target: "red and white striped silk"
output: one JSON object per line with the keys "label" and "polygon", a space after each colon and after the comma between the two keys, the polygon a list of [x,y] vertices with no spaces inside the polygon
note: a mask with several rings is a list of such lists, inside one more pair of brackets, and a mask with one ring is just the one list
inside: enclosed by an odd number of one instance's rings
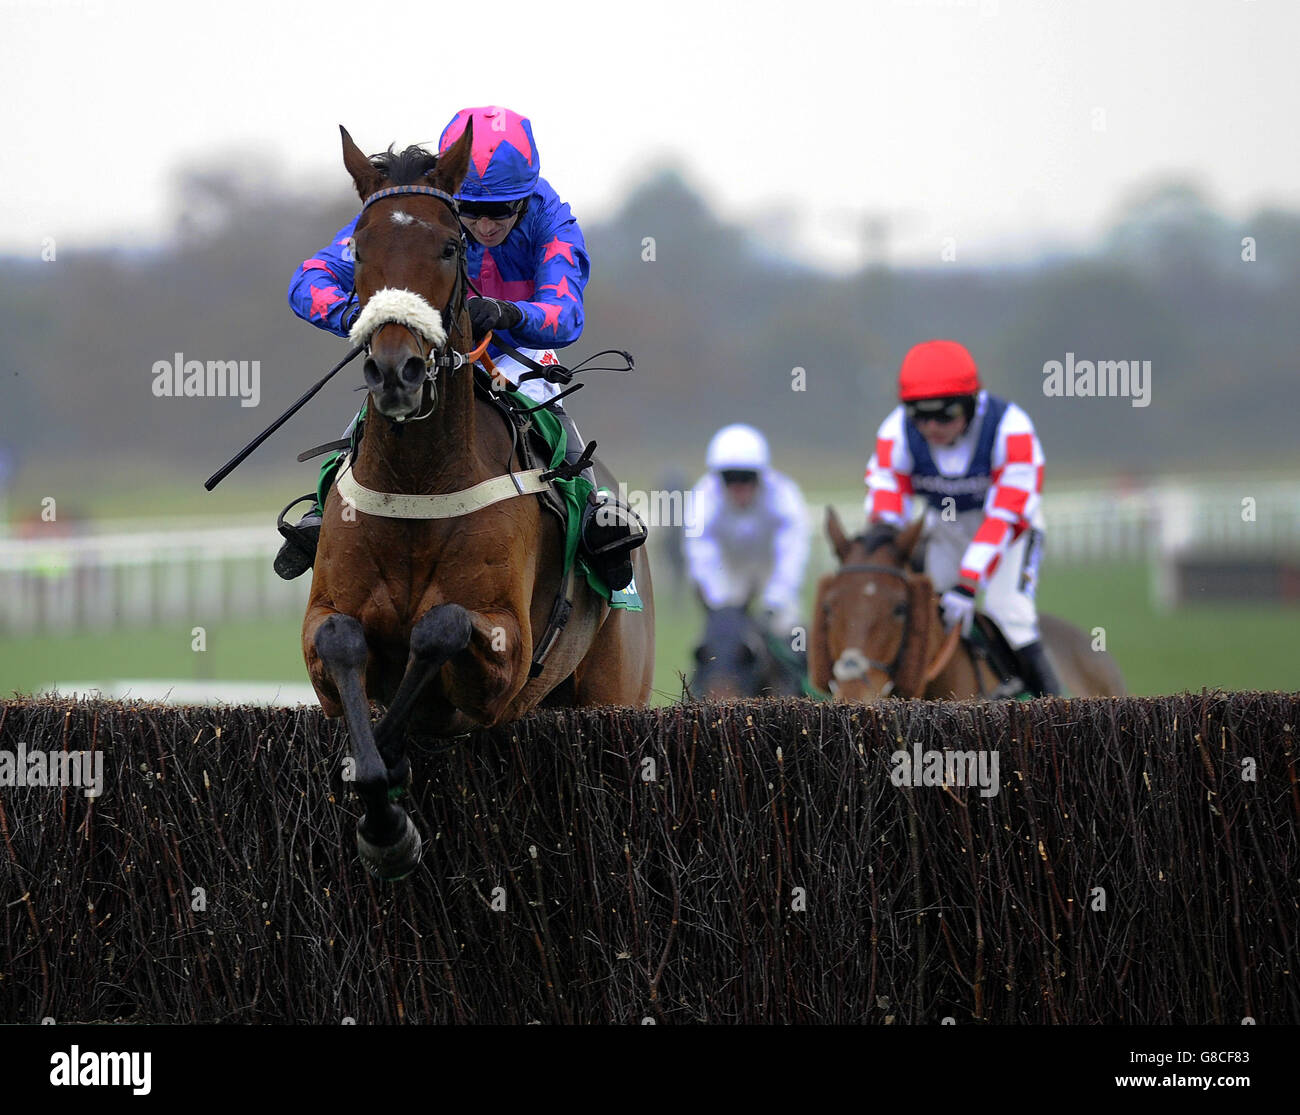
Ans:
{"label": "red and white striped silk", "polygon": [[868,461],[865,480],[868,489],[865,507],[868,523],[888,523],[901,529],[911,518],[913,493],[911,481],[912,460],[904,431],[904,412],[901,406],[890,413],[880,427],[877,435],[875,452]]}
{"label": "red and white striped silk", "polygon": [[[1007,406],[994,440],[989,487],[983,506],[983,516],[963,556],[959,580],[974,590],[987,583],[1011,543],[1029,526],[1041,503],[1045,456],[1028,414],[1013,402]],[[902,407],[891,413],[878,431],[875,453],[868,462],[865,479],[868,490],[866,504],[868,522],[887,522],[901,528],[911,519],[913,492],[911,476],[913,465],[904,432]],[[968,467],[975,446],[971,430],[957,445],[967,442],[964,465]]]}

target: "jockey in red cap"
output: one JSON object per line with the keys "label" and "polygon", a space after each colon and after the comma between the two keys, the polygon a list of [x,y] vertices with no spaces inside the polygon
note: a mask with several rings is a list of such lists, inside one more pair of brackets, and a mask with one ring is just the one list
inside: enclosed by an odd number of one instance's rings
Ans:
{"label": "jockey in red cap", "polygon": [[1020,657],[1026,687],[1038,694],[1061,693],[1060,681],[1041,644],[1035,595],[1045,527],[1041,506],[1044,454],[1030,418],[1023,409],[982,389],[975,359],[961,344],[950,340],[929,340],[909,350],[898,374],[900,404],[882,424],[866,472],[867,549],[891,539],[910,519],[915,496],[925,500],[925,570],[940,593],[945,624],[970,630],[977,592],[984,590],[984,607]]}

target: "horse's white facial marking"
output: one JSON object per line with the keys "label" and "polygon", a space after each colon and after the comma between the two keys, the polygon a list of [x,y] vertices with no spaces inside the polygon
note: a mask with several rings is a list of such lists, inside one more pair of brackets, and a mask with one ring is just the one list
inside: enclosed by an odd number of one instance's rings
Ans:
{"label": "horse's white facial marking", "polygon": [[853,647],[845,649],[833,665],[832,674],[837,681],[855,680],[864,677],[870,667],[868,659],[861,649]]}
{"label": "horse's white facial marking", "polygon": [[877,590],[877,585],[873,582],[868,582],[863,589],[864,595],[870,596],[875,594]]}
{"label": "horse's white facial marking", "polygon": [[395,210],[391,215],[391,222],[399,226],[419,226],[434,232],[442,231],[437,226],[411,215],[401,210]]}

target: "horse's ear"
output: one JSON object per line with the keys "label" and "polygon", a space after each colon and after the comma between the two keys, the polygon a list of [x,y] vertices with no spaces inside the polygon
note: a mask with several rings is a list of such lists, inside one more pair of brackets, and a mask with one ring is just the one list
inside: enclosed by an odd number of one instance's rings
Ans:
{"label": "horse's ear", "polygon": [[903,530],[895,540],[894,544],[900,556],[900,563],[906,565],[918,541],[924,526],[924,516],[916,519]]}
{"label": "horse's ear", "polygon": [[816,592],[808,648],[808,665],[809,679],[812,685],[822,692],[828,692],[831,679],[831,663],[828,638],[828,618],[824,602],[824,595],[832,579],[832,574],[819,579]]}
{"label": "horse's ear", "polygon": [[833,507],[828,505],[826,509],[826,530],[833,549],[838,559],[841,563],[845,560],[851,547],[851,542],[846,535],[842,523]]}
{"label": "horse's ear", "polygon": [[352,177],[360,198],[364,201],[376,191],[383,176],[376,170],[355,143],[345,127],[340,124],[344,165]]}
{"label": "horse's ear", "polygon": [[473,143],[473,120],[471,116],[466,121],[463,133],[448,149],[439,156],[435,168],[429,176],[430,183],[446,192],[454,195],[458,192],[468,172]]}

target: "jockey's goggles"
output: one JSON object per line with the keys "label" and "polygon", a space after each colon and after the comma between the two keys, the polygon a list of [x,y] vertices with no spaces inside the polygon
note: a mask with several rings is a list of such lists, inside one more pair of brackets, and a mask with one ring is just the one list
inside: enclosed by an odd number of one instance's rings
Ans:
{"label": "jockey's goggles", "polygon": [[460,202],[459,213],[462,218],[471,221],[476,221],[485,218],[496,221],[505,221],[518,214],[528,199],[523,198],[512,201],[504,202]]}
{"label": "jockey's goggles", "polygon": [[725,485],[758,483],[758,472],[754,470],[725,469],[720,472]]}
{"label": "jockey's goggles", "polygon": [[946,422],[965,416],[968,401],[960,397],[908,401],[904,405],[908,420],[915,425],[927,420]]}

